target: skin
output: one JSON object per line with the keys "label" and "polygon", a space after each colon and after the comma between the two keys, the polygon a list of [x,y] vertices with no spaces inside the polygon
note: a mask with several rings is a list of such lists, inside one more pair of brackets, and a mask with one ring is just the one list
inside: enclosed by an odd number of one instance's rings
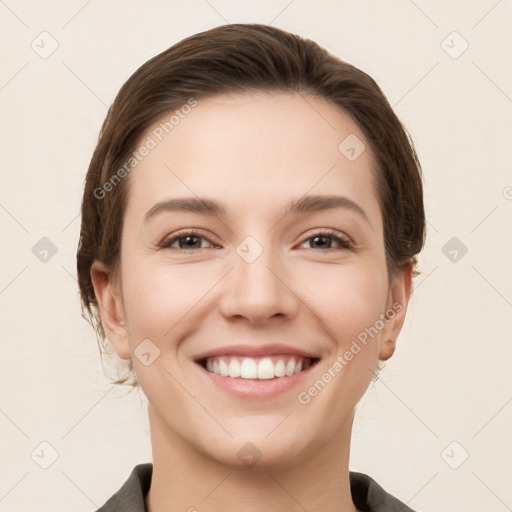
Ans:
{"label": "skin", "polygon": [[[254,92],[204,99],[129,174],[129,193],[122,234],[121,265],[117,276],[96,260],[91,271],[105,333],[121,358],[131,358],[142,389],[147,397],[154,463],[152,485],[146,500],[149,512],[187,511],[193,507],[200,511],[356,511],[350,495],[348,462],[354,407],[368,387],[377,361],[390,359],[405,318],[411,283],[411,265],[388,280],[384,247],[382,218],[374,182],[374,164],[369,146],[355,121],[327,100],[293,94]],[[285,343],[322,356],[303,384],[276,397],[263,400],[236,397],[210,384],[192,358],[215,347],[237,344]],[[349,347],[362,331],[375,323],[394,303],[402,307],[371,340],[308,404],[300,404],[296,396],[317,381]],[[144,223],[145,213],[164,198],[202,197],[221,203],[227,212],[223,218],[184,211],[160,213]],[[342,207],[282,216],[290,200],[309,194],[335,195],[346,196],[361,207],[368,219],[354,210]],[[201,230],[201,237],[192,248],[160,248],[160,242],[186,227]],[[354,161],[349,161],[337,147],[351,133],[366,144],[366,150]],[[252,236],[264,250],[254,262],[248,264],[235,250],[247,236]],[[161,354],[147,366],[132,354],[145,338],[159,348]],[[246,467],[236,454],[248,442],[254,443],[262,457],[254,466]],[[319,241],[314,237],[326,227],[354,245],[348,249],[334,238]],[[142,140],[163,120],[157,120]]]}

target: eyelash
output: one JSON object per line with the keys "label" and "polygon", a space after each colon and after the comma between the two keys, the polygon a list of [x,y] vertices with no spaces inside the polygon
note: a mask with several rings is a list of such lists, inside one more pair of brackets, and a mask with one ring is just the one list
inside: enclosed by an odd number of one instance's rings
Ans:
{"label": "eyelash", "polygon": [[[354,246],[349,239],[338,235],[338,233],[333,230],[325,229],[319,231],[304,239],[299,245],[304,243],[317,237],[322,237],[331,238],[341,246],[336,248],[328,248],[320,252],[326,252],[336,250],[354,250]],[[178,240],[192,236],[206,240],[212,244],[214,244],[210,239],[204,236],[201,232],[192,229],[185,231],[176,233],[171,237],[163,240],[158,246],[162,249],[172,249],[181,252],[188,253],[193,251],[191,250],[200,251],[206,248],[190,249],[192,250],[177,248],[171,248],[172,244]],[[314,250],[314,248],[309,248],[310,250]]]}

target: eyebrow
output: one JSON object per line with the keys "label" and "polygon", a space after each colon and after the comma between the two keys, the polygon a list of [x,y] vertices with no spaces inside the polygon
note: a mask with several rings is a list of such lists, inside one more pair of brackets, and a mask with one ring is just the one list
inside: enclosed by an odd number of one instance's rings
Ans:
{"label": "eyebrow", "polygon": [[[211,216],[226,217],[226,212],[223,206],[216,202],[208,199],[193,197],[186,197],[184,198],[176,198],[160,201],[148,210],[144,217],[145,222],[163,212],[184,211]],[[285,211],[284,215],[291,213],[297,214],[336,208],[342,208],[350,210],[356,213],[366,220],[371,225],[368,217],[363,209],[354,201],[344,196],[326,195],[308,195],[296,200],[292,200]]]}
{"label": "eyebrow", "polygon": [[163,212],[182,211],[188,211],[194,213],[220,217],[225,216],[225,211],[223,207],[216,202],[206,199],[190,197],[191,198],[178,198],[166,200],[157,203],[147,211],[144,217],[144,222],[145,222]]}

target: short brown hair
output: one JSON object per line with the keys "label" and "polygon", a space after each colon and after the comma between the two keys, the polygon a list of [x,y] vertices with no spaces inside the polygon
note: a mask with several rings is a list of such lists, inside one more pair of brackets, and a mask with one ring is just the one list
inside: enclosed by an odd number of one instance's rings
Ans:
{"label": "short brown hair", "polygon": [[[186,38],[143,64],[123,85],[108,112],[87,172],[82,203],[81,233],[77,257],[78,278],[83,312],[85,308],[97,333],[100,351],[105,354],[105,334],[102,326],[90,273],[93,260],[100,260],[115,273],[119,267],[122,227],[127,195],[127,179],[120,180],[108,193],[98,194],[133,152],[148,127],[163,114],[184,105],[192,98],[198,100],[215,95],[255,91],[298,92],[325,99],[340,107],[354,119],[368,140],[378,168],[376,180],[383,221],[387,270],[390,277],[410,261],[416,263],[415,255],[423,248],[425,237],[425,220],[421,169],[412,141],[376,82],[366,73],[336,57],[312,41],[273,27],[259,24],[226,24]],[[130,362],[131,379],[119,378],[115,383],[138,385]]]}

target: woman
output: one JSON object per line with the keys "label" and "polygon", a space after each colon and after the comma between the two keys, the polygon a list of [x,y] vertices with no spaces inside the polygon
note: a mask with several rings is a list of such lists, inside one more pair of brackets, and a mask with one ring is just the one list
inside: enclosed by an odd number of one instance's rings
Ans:
{"label": "woman", "polygon": [[81,237],[77,260],[82,301],[103,340],[107,339],[121,358],[130,362],[130,377],[115,382],[141,387],[148,400],[153,462],[136,466],[127,482],[99,511],[293,511],[297,510],[410,511],[402,502],[387,493],[369,476],[348,471],[353,410],[373,378],[375,367],[392,356],[406,314],[417,255],[424,245],[425,225],[420,166],[411,141],[376,83],[367,74],[329,54],[315,43],[269,26],[249,24],[224,25],[185,39],[144,64],[125,82],[107,115],[87,175],[83,200]]}

